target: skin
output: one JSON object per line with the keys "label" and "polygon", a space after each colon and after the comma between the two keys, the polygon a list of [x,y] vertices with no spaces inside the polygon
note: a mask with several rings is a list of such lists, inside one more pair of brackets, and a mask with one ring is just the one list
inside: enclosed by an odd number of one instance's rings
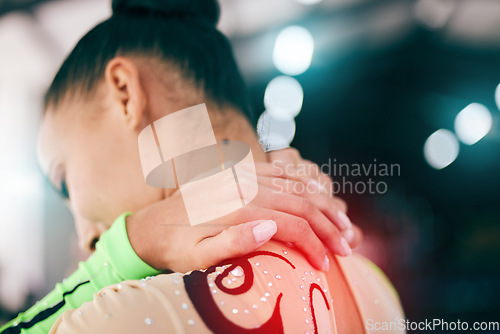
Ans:
{"label": "skin", "polygon": [[[273,237],[278,240],[295,243],[299,248],[303,248],[312,264],[321,269],[327,269],[329,264],[325,262],[327,248],[340,255],[349,255],[351,250],[341,246],[342,234],[354,245],[359,244],[360,233],[339,217],[338,211],[346,212],[345,203],[330,196],[331,188],[299,194],[287,192],[276,194],[276,187],[285,182],[301,182],[307,185],[311,177],[319,181],[328,177],[316,171],[311,175],[294,175],[292,168],[287,174],[269,163],[271,157],[263,152],[251,127],[244,117],[231,108],[221,109],[207,102],[210,117],[217,140],[225,139],[243,141],[250,145],[259,175],[259,195],[250,205],[209,225],[185,228],[189,224],[177,189],[160,189],[149,187],[144,180],[140,162],[137,138],[141,130],[154,121],[170,113],[207,101],[201,91],[172,68],[167,68],[161,63],[162,71],[150,59],[117,57],[108,63],[102,80],[90,96],[84,97],[69,94],[57,105],[49,105],[41,124],[38,154],[41,168],[58,190],[67,190],[69,197],[66,201],[73,214],[81,248],[93,252],[95,241],[121,213],[128,211],[136,213],[127,219],[127,229],[130,241],[137,254],[146,262],[158,269],[191,270],[214,264],[221,259],[247,253],[262,245],[253,238],[252,229],[263,219],[273,220],[277,227],[264,242]],[[273,157],[295,166],[303,161],[295,150]]]}

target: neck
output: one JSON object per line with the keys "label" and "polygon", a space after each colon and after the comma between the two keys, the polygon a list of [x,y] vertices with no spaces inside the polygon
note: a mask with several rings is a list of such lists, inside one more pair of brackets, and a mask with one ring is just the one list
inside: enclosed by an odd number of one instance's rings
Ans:
{"label": "neck", "polygon": [[[243,142],[249,145],[250,149],[251,149],[253,158],[256,163],[261,162],[267,162],[267,156],[258,141],[257,136],[250,123],[244,116],[232,110],[225,110],[227,111],[209,112],[209,115],[212,126],[217,142],[225,140]],[[164,198],[169,197],[179,189],[169,189],[165,188],[163,194]]]}
{"label": "neck", "polygon": [[209,113],[216,139],[218,142],[224,140],[245,142],[250,146],[252,153],[255,162],[266,162],[267,158],[266,155],[258,141],[256,134],[251,125],[245,117],[240,114],[233,111],[228,111],[221,113]]}

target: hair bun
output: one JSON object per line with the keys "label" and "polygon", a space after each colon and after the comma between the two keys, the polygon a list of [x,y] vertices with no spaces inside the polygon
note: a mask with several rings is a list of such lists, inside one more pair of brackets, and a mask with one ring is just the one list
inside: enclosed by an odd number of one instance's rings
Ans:
{"label": "hair bun", "polygon": [[134,13],[147,12],[151,12],[160,13],[167,16],[176,17],[191,17],[206,21],[214,26],[217,24],[219,17],[219,6],[216,0],[112,0],[112,6],[113,14],[127,13],[133,15]]}

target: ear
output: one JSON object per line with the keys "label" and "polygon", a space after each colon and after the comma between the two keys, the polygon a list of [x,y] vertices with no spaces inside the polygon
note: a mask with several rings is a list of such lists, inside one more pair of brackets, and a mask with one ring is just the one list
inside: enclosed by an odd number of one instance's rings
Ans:
{"label": "ear", "polygon": [[104,77],[106,86],[111,93],[111,98],[114,104],[118,104],[121,115],[128,124],[134,128],[138,127],[146,111],[147,102],[143,87],[140,80],[139,69],[137,65],[129,59],[124,57],[116,57],[109,61],[106,67]]}

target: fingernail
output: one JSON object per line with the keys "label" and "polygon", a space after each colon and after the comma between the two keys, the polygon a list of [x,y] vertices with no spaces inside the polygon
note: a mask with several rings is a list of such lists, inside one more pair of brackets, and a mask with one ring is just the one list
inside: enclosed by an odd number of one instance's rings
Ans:
{"label": "fingernail", "polygon": [[277,231],[277,227],[276,223],[272,220],[265,220],[253,227],[252,231],[255,239],[258,244],[268,241]]}
{"label": "fingernail", "polygon": [[321,183],[314,179],[310,179],[308,183],[308,187],[312,188],[312,189],[320,192],[327,193],[327,191],[326,189]]}
{"label": "fingernail", "polygon": [[354,230],[352,228],[348,228],[350,229],[345,230],[344,235],[344,237],[348,243],[351,243],[353,241],[354,237]]}
{"label": "fingernail", "polygon": [[340,240],[340,244],[342,248],[344,255],[344,256],[348,256],[352,254],[352,250],[349,245],[345,238],[342,237]]}
{"label": "fingernail", "polygon": [[328,256],[325,256],[324,262],[323,265],[323,269],[325,272],[329,270],[329,260]]}
{"label": "fingernail", "polygon": [[350,219],[348,217],[343,211],[339,210],[338,213],[338,217],[342,225],[343,229],[348,229],[352,227],[352,223]]}

